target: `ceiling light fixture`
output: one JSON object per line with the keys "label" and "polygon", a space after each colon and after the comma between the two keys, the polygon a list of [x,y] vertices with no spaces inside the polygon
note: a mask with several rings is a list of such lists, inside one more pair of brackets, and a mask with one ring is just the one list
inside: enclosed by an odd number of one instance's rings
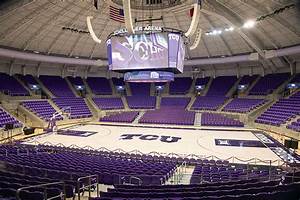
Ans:
{"label": "ceiling light fixture", "polygon": [[231,31],[235,30],[234,29],[234,27],[228,27],[230,28],[225,28],[225,30],[226,32]]}
{"label": "ceiling light fixture", "polygon": [[256,22],[253,20],[249,20],[245,22],[243,26],[243,27],[248,29],[254,27]]}

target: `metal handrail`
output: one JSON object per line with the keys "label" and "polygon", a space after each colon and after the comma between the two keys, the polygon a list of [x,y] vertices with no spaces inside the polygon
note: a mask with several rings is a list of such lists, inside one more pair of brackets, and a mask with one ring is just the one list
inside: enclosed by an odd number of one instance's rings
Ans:
{"label": "metal handrail", "polygon": [[[90,199],[91,195],[91,186],[96,185],[97,191],[97,197],[99,197],[99,179],[98,175],[88,175],[90,176],[81,177],[77,179],[77,188],[78,196],[78,200],[80,200],[80,192],[82,189],[84,193],[84,190],[88,188],[89,196]],[[88,185],[83,185],[81,188],[80,185],[82,180],[83,180],[86,179],[88,180]],[[96,178],[96,183],[92,183],[92,179],[95,178]]]}
{"label": "metal handrail", "polygon": [[90,150],[95,152],[99,152],[104,151],[112,153],[129,153],[138,155],[139,154],[143,155],[162,156],[168,156],[178,158],[183,158],[183,159],[187,158],[192,159],[190,158],[203,159],[209,159],[216,160],[214,159],[228,161],[232,163],[236,163],[235,160],[242,162],[236,164],[240,164],[242,163],[246,164],[251,163],[257,165],[255,164],[264,163],[271,163],[272,164],[277,162],[277,166],[288,165],[290,164],[280,159],[272,160],[264,160],[257,158],[253,158],[246,160],[235,157],[237,156],[233,156],[223,159],[222,159],[214,155],[207,156],[207,155],[184,154],[168,153],[164,153],[153,151],[149,153],[143,153],[136,149],[129,152],[127,152],[124,150],[119,148],[114,150],[110,150],[110,149],[104,147],[98,148],[97,149],[92,147],[88,145],[84,147],[80,147],[74,144],[68,146],[61,143],[56,144],[56,145],[50,142],[45,142],[33,141],[32,143],[36,145],[46,145],[54,147],[57,147],[59,144],[59,147],[72,148],[71,152],[75,148],[81,150],[79,149],[86,150]]}
{"label": "metal handrail", "polygon": [[[132,179],[134,179],[138,181],[138,185],[142,185],[143,182],[142,181],[139,177],[133,176],[129,176],[129,183],[128,184],[134,185],[132,183]],[[120,178],[121,182],[120,183],[124,184],[123,180],[127,177],[125,176],[124,176]]]}
{"label": "metal handrail", "polygon": [[61,182],[57,182],[42,184],[32,186],[22,187],[17,190],[16,195],[17,199],[20,200],[21,200],[20,195],[20,193],[21,191],[33,188],[43,188],[48,186],[55,185],[59,185],[61,184],[63,188],[63,192],[59,195],[49,198],[47,198],[47,192],[46,187],[44,190],[45,192],[44,193],[45,199],[49,200],[54,199],[60,197],[64,199],[66,199],[65,184],[63,181],[59,181]]}

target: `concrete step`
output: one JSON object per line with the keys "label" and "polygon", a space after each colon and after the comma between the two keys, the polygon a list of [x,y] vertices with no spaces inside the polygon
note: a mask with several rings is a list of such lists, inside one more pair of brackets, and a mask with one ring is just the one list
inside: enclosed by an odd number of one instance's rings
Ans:
{"label": "concrete step", "polygon": [[239,83],[241,79],[241,76],[234,84],[231,88],[227,93],[226,96],[228,97],[232,97],[232,96],[237,89]]}
{"label": "concrete step", "polygon": [[125,82],[125,88],[127,96],[132,96],[131,87],[130,89],[130,84],[127,82]]}
{"label": "concrete step", "polygon": [[13,77],[28,91],[31,96],[36,95],[22,82],[24,81],[22,81],[16,76]]}
{"label": "concrete step", "polygon": [[40,79],[36,77],[34,77],[35,79],[38,83],[42,90],[46,93],[49,98],[53,98],[54,96],[42,82],[41,80],[40,82]]}
{"label": "concrete step", "polygon": [[196,112],[195,115],[194,126],[201,126],[201,113],[200,112]]}
{"label": "concrete step", "polygon": [[160,109],[161,100],[161,96],[157,96],[156,99],[156,107],[154,108],[159,109]]}
{"label": "concrete step", "polygon": [[262,77],[258,76],[247,89],[244,93],[245,95],[249,95],[250,90],[253,88],[260,79]]}
{"label": "concrete step", "polygon": [[192,174],[194,170],[195,166],[186,166],[181,173],[175,173],[167,180],[165,184],[167,185],[182,184],[190,184],[190,180],[192,176]]}
{"label": "concrete step", "polygon": [[207,93],[213,81],[213,79],[211,76],[207,84],[204,89],[201,93],[201,96],[205,96]]}
{"label": "concrete step", "polygon": [[191,99],[186,108],[188,110],[190,110],[196,99],[196,96],[194,95],[190,97],[192,98]]}
{"label": "concrete step", "polygon": [[219,107],[217,111],[222,111],[224,107],[230,103],[234,98],[229,98],[231,99],[227,99],[224,104],[220,107]]}
{"label": "concrete step", "polygon": [[64,78],[68,85],[70,89],[76,97],[80,97],[79,96],[78,92],[77,92],[72,84],[66,76],[65,78]]}
{"label": "concrete step", "polygon": [[134,124],[138,124],[139,121],[145,113],[145,111],[140,111],[138,116],[136,118],[132,123]]}
{"label": "concrete step", "polygon": [[123,103],[124,107],[124,109],[128,111],[129,110],[131,109],[129,107],[125,96],[121,96],[121,99]]}
{"label": "concrete step", "polygon": [[82,79],[86,89],[87,94],[93,96],[94,95],[86,80],[87,79]]}

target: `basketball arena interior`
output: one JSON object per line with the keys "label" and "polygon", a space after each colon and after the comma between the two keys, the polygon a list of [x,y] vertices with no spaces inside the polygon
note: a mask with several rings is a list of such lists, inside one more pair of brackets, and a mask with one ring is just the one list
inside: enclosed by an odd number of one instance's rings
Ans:
{"label": "basketball arena interior", "polygon": [[300,200],[300,158],[299,154],[300,124],[300,2],[296,0],[0,0],[0,200],[222,200]]}

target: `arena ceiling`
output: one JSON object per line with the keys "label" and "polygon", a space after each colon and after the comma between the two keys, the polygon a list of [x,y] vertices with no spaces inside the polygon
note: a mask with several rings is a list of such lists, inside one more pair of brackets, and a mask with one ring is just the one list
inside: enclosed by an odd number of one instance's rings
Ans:
{"label": "arena ceiling", "polygon": [[[94,7],[92,0],[12,0],[3,2],[0,6],[0,46],[48,54],[61,54],[69,57],[106,58],[106,48],[105,41],[112,32],[125,26],[124,24],[110,19],[110,6],[118,7],[123,4],[121,0],[99,0],[98,9]],[[195,50],[187,50],[186,55],[187,59],[214,57],[224,57],[254,52],[260,53],[268,49],[278,49],[300,44],[300,11],[295,7],[287,9],[257,22],[253,28],[243,28],[243,24],[250,19],[256,19],[262,16],[266,16],[280,8],[290,4],[297,3],[298,0],[203,0],[199,25],[203,31],[201,42]],[[192,4],[195,0],[182,0],[170,5],[171,0],[163,0],[164,5],[149,7],[142,5],[140,0],[132,0],[133,10],[132,17],[139,19],[148,18],[151,14],[154,19],[163,16],[163,20],[154,21],[152,25],[174,28],[187,31],[192,19],[189,14]],[[87,31],[86,16],[93,16],[92,24],[96,35],[102,40],[102,44],[95,43]],[[298,58],[294,56],[272,60],[276,65],[286,65],[289,61]],[[205,33],[223,29],[222,34],[210,35]],[[136,26],[146,26],[146,22],[135,23]],[[223,31],[229,27],[234,27],[234,31]],[[70,31],[74,28],[78,31]],[[191,37],[191,42],[195,39]]]}

